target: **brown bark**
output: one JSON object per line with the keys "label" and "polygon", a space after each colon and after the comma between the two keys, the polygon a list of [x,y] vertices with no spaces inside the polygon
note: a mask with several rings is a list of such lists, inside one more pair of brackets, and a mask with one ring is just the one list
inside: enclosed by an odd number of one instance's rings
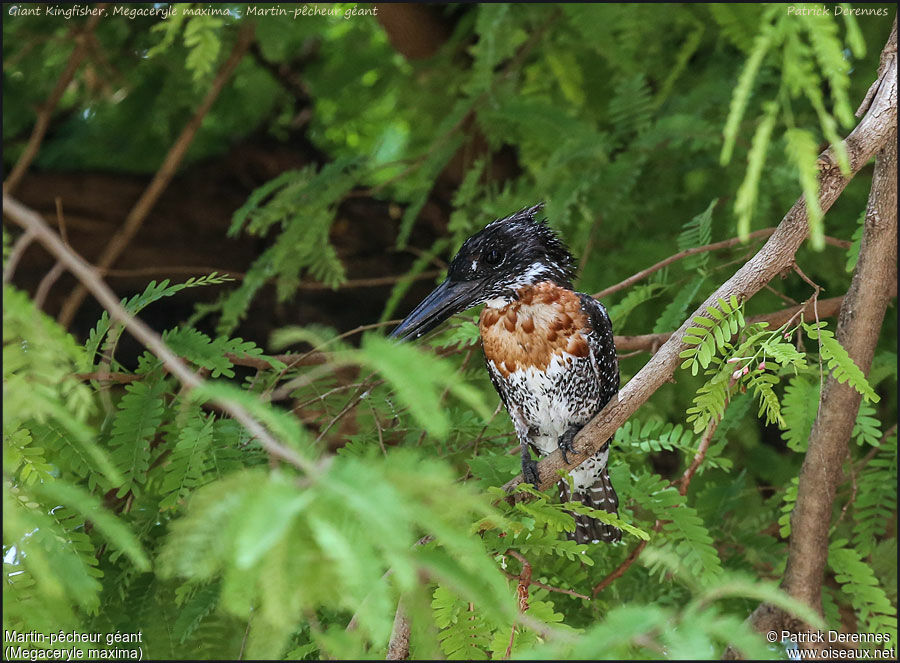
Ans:
{"label": "brown bark", "polygon": [[[860,394],[847,383],[842,384],[831,376],[826,381],[817,418],[809,438],[809,446],[800,475],[797,502],[791,519],[792,527],[789,558],[784,585],[791,594],[816,607],[821,608],[821,582],[827,551],[827,535],[835,489],[841,478],[841,468],[861,398]],[[844,299],[837,327],[836,338],[864,373],[868,373],[890,296],[891,285],[896,281],[897,144],[892,137],[877,158],[859,261],[848,292]]]}
{"label": "brown bark", "polygon": [[398,603],[391,635],[385,660],[405,660],[409,657],[410,649],[410,625],[408,617],[406,616],[402,601]]}
{"label": "brown bark", "polygon": [[436,16],[434,7],[412,3],[375,3],[377,19],[385,31],[392,46],[408,59],[421,59],[433,56],[447,40],[451,33],[450,28]]}
{"label": "brown bark", "polygon": [[[861,398],[857,390],[830,377],[825,382],[818,414],[810,434],[808,448],[799,478],[797,501],[791,517],[791,533],[787,565],[782,585],[787,592],[822,612],[822,588],[827,557],[833,504],[837,487],[842,479],[842,467]],[[895,126],[877,157],[858,263],[842,305],[836,333],[836,338],[864,373],[868,373],[897,274],[897,152]],[[752,614],[751,621],[757,630],[800,630],[802,625],[772,606],[763,604]],[[896,57],[892,59],[882,83],[896,99]],[[894,54],[896,50],[896,21],[893,34]]]}

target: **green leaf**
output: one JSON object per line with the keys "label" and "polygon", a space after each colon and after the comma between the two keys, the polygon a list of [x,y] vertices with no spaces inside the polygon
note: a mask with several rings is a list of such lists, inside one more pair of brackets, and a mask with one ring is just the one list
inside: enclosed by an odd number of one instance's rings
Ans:
{"label": "green leaf", "polygon": [[282,476],[274,476],[258,490],[249,495],[237,516],[242,525],[237,532],[234,540],[235,552],[235,562],[239,568],[246,569],[258,563],[264,554],[283,537],[297,515],[315,496],[312,492],[299,490],[297,486]]}
{"label": "green leaf", "polygon": [[814,325],[804,324],[809,337],[819,341],[820,354],[823,360],[827,362],[828,367],[832,372],[833,377],[841,383],[847,382],[867,400],[874,402],[879,402],[880,398],[871,387],[862,372],[839,342],[834,338],[834,334],[828,330],[823,328],[816,329]]}
{"label": "green leaf", "polygon": [[125,480],[119,487],[117,496],[121,497],[144,483],[150,460],[150,442],[155,436],[164,416],[165,406],[162,396],[165,384],[162,380],[142,380],[130,384],[125,387],[126,394],[119,403],[117,416],[114,420],[109,444],[112,448],[112,460]]}
{"label": "green leaf", "polygon": [[450,426],[446,411],[441,403],[441,393],[445,389],[478,412],[486,420],[490,418],[491,413],[479,391],[464,381],[447,361],[422,352],[412,345],[395,343],[380,336],[369,334],[364,337],[359,358],[362,363],[381,374],[393,387],[399,400],[407,407],[420,426],[439,439],[445,439],[449,432]]}
{"label": "green leaf", "polygon": [[823,213],[819,202],[818,175],[818,168],[817,164],[818,152],[816,141],[810,132],[799,128],[789,128],[785,134],[787,156],[798,171],[807,210],[810,232],[810,239],[813,249],[820,251],[825,247],[824,238]]}
{"label": "green leaf", "polygon": [[782,436],[789,448],[796,452],[801,453],[806,452],[808,439],[818,412],[819,400],[819,385],[802,376],[794,376],[785,388],[782,403],[782,415],[785,425]]}
{"label": "green leaf", "polygon": [[751,223],[755,210],[758,193],[759,185],[765,163],[768,147],[777,118],[778,104],[771,101],[764,104],[764,113],[754,134],[748,156],[748,164],[745,176],[736,194],[734,209],[737,220],[738,235],[745,240],[749,234]]}
{"label": "green leaf", "polygon": [[150,571],[150,562],[139,540],[125,522],[110,512],[102,506],[100,499],[76,485],[59,480],[44,482],[36,491],[47,499],[61,503],[78,512],[96,528],[112,546],[120,550],[131,559],[139,571]]}
{"label": "green leaf", "polygon": [[[730,162],[737,133],[747,107],[752,91],[754,82],[758,74],[763,61],[773,41],[773,29],[771,25],[765,24],[754,41],[753,47],[735,86],[730,105],[729,112],[723,132],[724,139],[719,163],[724,166]],[[756,137],[753,144],[756,145]]]}

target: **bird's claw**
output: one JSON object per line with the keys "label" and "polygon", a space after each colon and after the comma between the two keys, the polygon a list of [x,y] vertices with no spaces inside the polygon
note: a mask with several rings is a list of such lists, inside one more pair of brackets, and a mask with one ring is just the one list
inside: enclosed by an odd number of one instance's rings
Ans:
{"label": "bird's claw", "polygon": [[568,453],[578,454],[573,444],[574,438],[580,428],[573,427],[560,436],[558,442],[558,446],[563,457],[565,463],[569,464]]}
{"label": "bird's claw", "polygon": [[529,483],[537,487],[539,484],[539,475],[537,467],[538,465],[537,461],[530,459],[522,461],[522,471],[524,482]]}

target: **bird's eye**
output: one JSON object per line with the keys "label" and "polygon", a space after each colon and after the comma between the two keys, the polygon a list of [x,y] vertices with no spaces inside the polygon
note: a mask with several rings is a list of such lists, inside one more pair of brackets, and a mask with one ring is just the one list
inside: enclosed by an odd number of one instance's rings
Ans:
{"label": "bird's eye", "polygon": [[485,261],[490,265],[496,265],[501,261],[501,256],[499,252],[495,249],[490,249],[485,256]]}

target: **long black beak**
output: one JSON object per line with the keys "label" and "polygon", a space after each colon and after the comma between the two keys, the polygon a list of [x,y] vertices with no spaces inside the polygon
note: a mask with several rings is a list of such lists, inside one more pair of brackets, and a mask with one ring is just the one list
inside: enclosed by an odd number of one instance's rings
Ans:
{"label": "long black beak", "polygon": [[447,279],[426,297],[401,323],[391,334],[390,338],[397,338],[403,341],[419,337],[436,327],[456,313],[460,312],[479,303],[482,292],[482,283],[478,281],[468,281],[454,282]]}

